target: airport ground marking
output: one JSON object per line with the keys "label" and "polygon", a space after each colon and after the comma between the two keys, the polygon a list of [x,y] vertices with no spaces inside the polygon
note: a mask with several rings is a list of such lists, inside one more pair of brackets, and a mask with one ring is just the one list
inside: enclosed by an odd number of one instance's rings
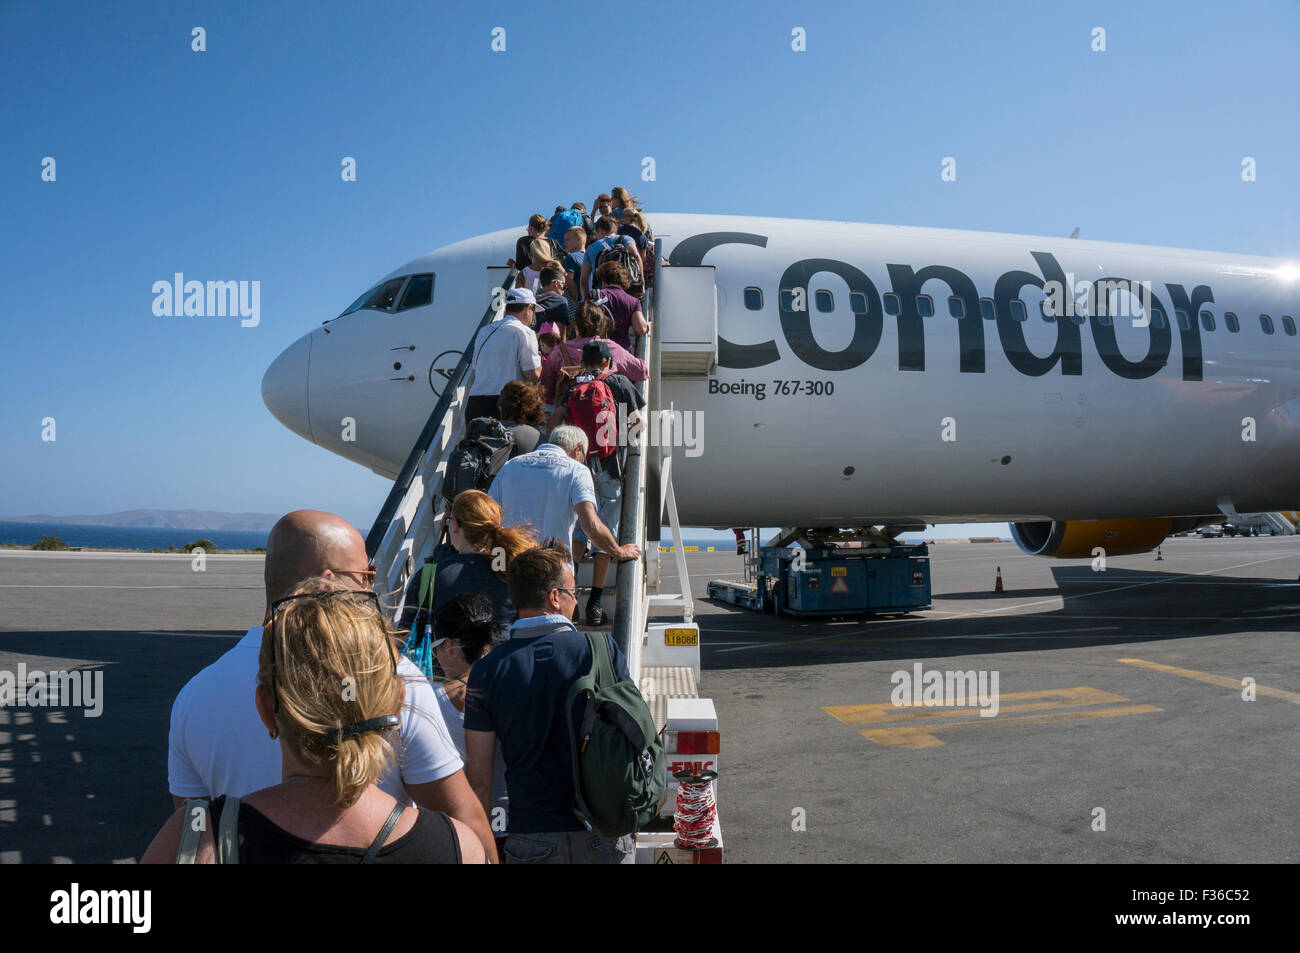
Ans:
{"label": "airport ground marking", "polygon": [[[990,718],[980,717],[979,706],[947,707],[896,706],[892,702],[837,706],[822,706],[824,711],[847,725],[871,724],[884,726],[860,729],[859,733],[874,743],[890,747],[921,748],[945,746],[946,742],[936,736],[937,732],[968,728],[983,724],[1032,725],[1160,712],[1157,706],[1126,704],[1131,700],[1124,696],[1087,686],[1076,686],[1062,689],[999,694],[998,716]],[[1003,717],[1005,712],[1035,712],[1039,713]],[[1108,706],[1087,708],[1082,706]]]}
{"label": "airport ground marking", "polygon": [[[1243,687],[1241,680],[1134,658],[1119,658],[1118,662],[1176,675],[1240,692]],[[1300,694],[1256,684],[1254,690],[1259,695],[1265,695],[1300,705]]]}
{"label": "airport ground marking", "polygon": [[[947,730],[971,727],[985,722],[998,720],[974,718],[925,728],[894,728],[861,730],[860,734],[880,745],[917,748],[943,746],[947,743],[929,733],[936,730]],[[1112,708],[1087,710],[1076,712],[1051,712],[1039,715],[1019,716],[1000,720],[1002,725],[1030,725],[1113,717],[1162,711],[1158,707],[1147,705],[1132,705]]]}

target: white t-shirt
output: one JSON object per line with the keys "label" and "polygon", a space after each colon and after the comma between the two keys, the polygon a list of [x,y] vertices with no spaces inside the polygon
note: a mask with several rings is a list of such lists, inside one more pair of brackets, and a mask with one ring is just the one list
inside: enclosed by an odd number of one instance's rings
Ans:
{"label": "white t-shirt", "polygon": [[509,460],[496,475],[488,491],[490,496],[502,505],[504,526],[531,525],[538,533],[537,539],[541,544],[555,536],[571,548],[573,528],[577,520],[576,506],[582,502],[598,503],[590,469],[571,458],[558,446],[545,443],[535,451]]}
{"label": "white t-shirt", "polygon": [[541,361],[535,332],[510,314],[482,328],[480,334],[481,338],[476,344],[473,381],[468,392],[468,396],[498,395],[507,384],[515,380],[524,380],[524,372],[541,369]]}
{"label": "white t-shirt", "polygon": [[[263,628],[254,625],[233,648],[193,677],[179,693],[172,707],[169,738],[168,779],[171,794],[180,797],[244,796],[282,781],[281,743],[271,739],[256,710],[254,700]],[[398,765],[381,775],[378,785],[401,803],[413,804],[402,784],[415,785],[443,779],[462,769],[463,763],[453,743],[432,686],[411,660],[399,655],[398,672],[407,685],[398,738],[392,738],[398,753]]]}
{"label": "white t-shirt", "polygon": [[[499,814],[499,818],[491,815],[489,821],[494,833],[499,835],[505,832],[506,828],[505,822],[508,818],[508,799],[505,781],[505,765],[502,746],[498,743],[495,748],[495,761],[493,783],[493,814]],[[462,758],[465,758],[465,739],[464,714],[451,702],[442,685],[435,685],[434,690],[451,737]],[[496,808],[502,809],[497,813]]]}
{"label": "white t-shirt", "polygon": [[540,287],[540,281],[541,269],[535,269],[530,266],[523,267],[522,273],[524,278],[524,287],[536,294]]}

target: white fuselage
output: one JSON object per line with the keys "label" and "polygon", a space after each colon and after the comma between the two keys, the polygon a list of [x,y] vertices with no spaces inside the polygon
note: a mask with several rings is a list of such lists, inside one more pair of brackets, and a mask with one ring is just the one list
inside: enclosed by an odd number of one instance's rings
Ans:
{"label": "white fuselage", "polygon": [[[650,220],[673,264],[715,266],[719,363],[708,377],[662,380],[661,405],[703,414],[702,454],[674,453],[673,480],[685,525],[849,526],[898,521],[1077,519],[1213,514],[1223,505],[1244,512],[1295,508],[1300,491],[1300,338],[1293,333],[1300,306],[1300,270],[1278,259],[1055,238],[843,223],[659,213]],[[510,229],[444,247],[397,269],[389,277],[434,272],[433,303],[397,313],[359,310],[313,331],[278,358],[263,381],[266,404],[294,432],[384,475],[396,476],[433,407],[444,370],[454,367],[514,251],[518,230]],[[1103,279],[1148,283],[1154,308],[1110,317],[1081,313],[1088,283]],[[1047,320],[1040,309],[1044,284],[1056,281],[1078,316]],[[1136,300],[1109,296],[1111,311]],[[1234,312],[1239,331],[1228,330],[1224,312]],[[1260,315],[1268,315],[1274,333],[1264,333]],[[344,417],[355,421],[346,441]]]}

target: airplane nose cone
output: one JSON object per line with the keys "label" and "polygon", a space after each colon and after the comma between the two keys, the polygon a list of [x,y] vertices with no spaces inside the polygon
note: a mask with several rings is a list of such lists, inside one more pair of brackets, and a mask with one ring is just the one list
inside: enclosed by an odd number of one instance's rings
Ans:
{"label": "airplane nose cone", "polygon": [[265,405],[280,423],[306,439],[313,440],[310,426],[308,400],[308,377],[311,347],[310,335],[301,338],[286,349],[276,358],[264,374],[262,385],[262,394]]}

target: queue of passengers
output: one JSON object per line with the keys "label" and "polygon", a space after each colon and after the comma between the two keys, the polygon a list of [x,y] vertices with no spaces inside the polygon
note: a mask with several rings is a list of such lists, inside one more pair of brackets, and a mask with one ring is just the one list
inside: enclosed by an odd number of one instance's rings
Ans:
{"label": "queue of passengers", "polygon": [[[632,862],[634,841],[590,833],[574,811],[573,765],[563,701],[573,681],[593,665],[590,645],[573,620],[599,627],[609,621],[600,605],[608,563],[639,558],[637,545],[617,543],[623,448],[593,426],[593,409],[622,410],[621,420],[633,420],[643,403],[633,383],[646,378],[646,365],[628,353],[632,335],[648,331],[640,302],[649,229],[625,188],[597,198],[592,217],[579,202],[546,220],[534,215],[515,253],[522,272],[501,316],[476,338],[466,418],[495,418],[508,435],[511,456],[483,489],[466,489],[450,501],[443,539],[403,595],[400,642],[389,627],[360,533],[336,515],[303,509],[282,517],[267,539],[264,617],[229,651],[189,680],[174,701],[169,736],[168,783],[175,810],[142,857],[145,863],[343,863]],[[573,572],[589,544],[594,553],[593,584],[582,612]],[[609,633],[604,636],[618,677],[630,681],[624,658]],[[547,365],[534,332],[540,310]]]}
{"label": "queue of passengers", "polygon": [[[569,686],[593,664],[589,641],[569,620],[577,604],[569,552],[560,542],[539,546],[533,534],[500,526],[500,507],[483,493],[468,490],[454,500],[450,533],[455,553],[429,602],[429,622],[440,667],[435,684],[407,657],[413,639],[399,640],[390,628],[360,534],[340,517],[315,511],[294,511],[277,522],[267,542],[264,618],[224,655],[190,679],[174,701],[169,738],[168,781],[175,809],[141,858],[146,863],[622,863],[634,862],[633,836],[607,837],[588,831],[575,812],[572,754],[563,707]],[[498,574],[475,558],[490,543],[514,552],[507,571]],[[611,635],[603,635],[620,679],[629,680],[626,663]]]}
{"label": "queue of passengers", "polygon": [[[482,329],[473,342],[472,368],[466,390],[465,421],[494,418],[508,425],[513,439],[521,423],[536,431],[541,420],[512,420],[521,406],[517,389],[507,400],[508,388],[537,388],[546,418],[546,445],[515,439],[510,461],[498,472],[485,466],[481,486],[501,503],[507,526],[532,528],[542,540],[556,539],[575,551],[580,563],[589,544],[593,552],[593,583],[579,619],[594,627],[610,622],[601,604],[609,560],[637,558],[638,549],[617,544],[625,441],[618,438],[617,427],[634,423],[644,402],[634,384],[647,378],[647,366],[630,353],[633,337],[649,331],[642,305],[646,257],[655,255],[649,227],[628,190],[617,188],[596,198],[594,219],[578,201],[569,208],[557,207],[551,220],[533,214],[510,262],[523,267],[506,297],[505,314]],[[561,260],[560,236],[569,250]]]}

